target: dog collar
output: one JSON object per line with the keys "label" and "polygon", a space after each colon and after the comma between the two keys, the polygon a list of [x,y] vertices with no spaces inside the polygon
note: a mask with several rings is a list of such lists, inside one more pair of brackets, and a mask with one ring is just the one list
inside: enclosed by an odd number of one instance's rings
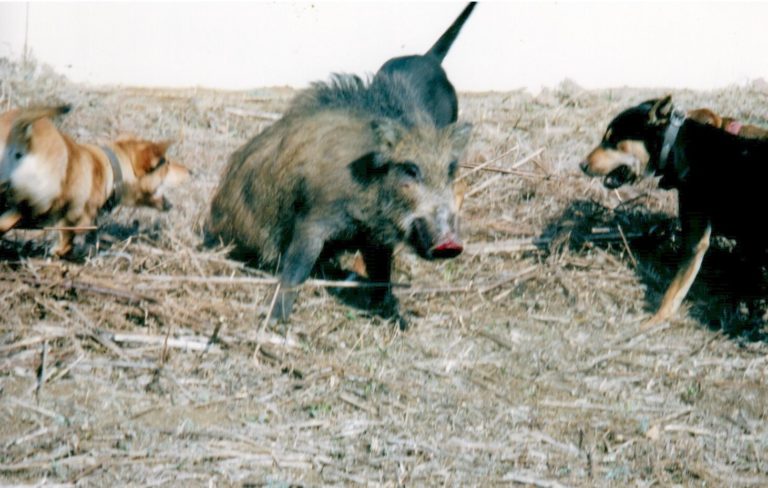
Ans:
{"label": "dog collar", "polygon": [[685,121],[686,113],[680,109],[674,108],[672,111],[670,118],[670,122],[665,132],[660,155],[660,159],[658,165],[658,170],[663,171],[667,164],[670,153],[678,135],[680,129]]}
{"label": "dog collar", "polygon": [[122,199],[124,191],[124,184],[121,167],[116,155],[110,148],[105,145],[100,147],[109,159],[113,174],[113,188],[112,192],[104,206],[103,209],[108,212],[118,205]]}

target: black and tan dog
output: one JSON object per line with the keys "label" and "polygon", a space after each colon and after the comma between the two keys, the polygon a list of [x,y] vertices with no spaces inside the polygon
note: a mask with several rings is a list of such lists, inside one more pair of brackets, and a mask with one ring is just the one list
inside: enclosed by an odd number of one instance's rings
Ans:
{"label": "black and tan dog", "polygon": [[708,124],[702,124],[688,118],[685,113],[674,108],[670,97],[647,101],[621,113],[611,121],[600,143],[581,164],[582,171],[591,176],[604,176],[604,186],[612,189],[646,176],[661,176],[661,188],[678,190],[684,260],[664,295],[659,309],[645,326],[657,324],[669,318],[675,313],[695,279],[709,245],[712,232],[734,239],[742,247],[750,265],[759,271],[768,243],[768,234],[756,218],[765,207],[764,190],[768,175],[768,141],[739,137]]}
{"label": "black and tan dog", "polygon": [[417,109],[425,112],[432,118],[438,128],[444,127],[457,121],[458,111],[458,103],[455,89],[448,79],[447,75],[442,66],[442,62],[466,21],[475,7],[476,2],[470,2],[463,10],[452,24],[426,53],[422,55],[411,55],[393,58],[387,61],[379,70],[376,77],[397,75],[402,77],[402,81],[412,92],[412,97],[418,105]]}

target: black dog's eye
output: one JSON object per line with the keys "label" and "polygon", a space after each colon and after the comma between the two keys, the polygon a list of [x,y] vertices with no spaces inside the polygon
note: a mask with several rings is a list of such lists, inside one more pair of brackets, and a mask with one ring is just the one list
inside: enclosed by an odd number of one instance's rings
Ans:
{"label": "black dog's eye", "polygon": [[457,172],[458,166],[458,161],[456,160],[452,160],[449,165],[448,170],[448,174],[449,180],[453,180],[455,177]]}
{"label": "black dog's eye", "polygon": [[399,170],[406,176],[415,180],[421,180],[422,176],[419,166],[412,162],[405,162],[398,165]]}

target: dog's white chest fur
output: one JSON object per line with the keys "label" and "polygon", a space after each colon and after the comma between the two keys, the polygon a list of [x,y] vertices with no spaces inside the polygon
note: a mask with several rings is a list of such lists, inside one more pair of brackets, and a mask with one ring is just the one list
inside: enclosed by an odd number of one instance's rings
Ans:
{"label": "dog's white chest fur", "polygon": [[54,200],[61,194],[61,181],[58,175],[51,174],[50,165],[44,163],[40,158],[33,154],[28,154],[11,175],[11,184],[17,201],[24,201],[38,214],[44,213],[50,209]]}

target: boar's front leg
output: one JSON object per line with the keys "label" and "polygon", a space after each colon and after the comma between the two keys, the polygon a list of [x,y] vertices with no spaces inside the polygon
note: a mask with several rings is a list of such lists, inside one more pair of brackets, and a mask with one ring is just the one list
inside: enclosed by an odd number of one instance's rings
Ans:
{"label": "boar's front leg", "polygon": [[399,306],[397,298],[392,293],[391,278],[393,255],[393,247],[371,243],[366,243],[361,250],[366,267],[368,276],[372,284],[379,285],[372,288],[369,295],[372,311],[383,317],[395,319],[401,329],[407,328],[407,322],[399,315]]}
{"label": "boar's front leg", "polygon": [[283,321],[287,319],[291,312],[294,301],[298,293],[296,287],[304,282],[308,277],[322,251],[328,233],[319,224],[308,221],[297,222],[290,244],[283,257],[283,263],[279,281],[279,288],[275,302],[270,314],[270,318]]}

